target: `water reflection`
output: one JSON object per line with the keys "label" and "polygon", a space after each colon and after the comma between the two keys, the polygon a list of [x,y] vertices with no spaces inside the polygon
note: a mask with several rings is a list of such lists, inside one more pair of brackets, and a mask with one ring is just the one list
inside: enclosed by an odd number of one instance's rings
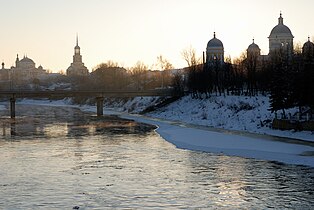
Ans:
{"label": "water reflection", "polygon": [[[313,205],[314,169],[300,166],[279,164],[275,162],[263,161],[177,149],[171,144],[165,141],[152,131],[146,132],[145,126],[140,128],[134,122],[126,121],[115,121],[116,117],[109,123],[100,118],[91,117],[79,112],[69,110],[61,111],[52,109],[46,112],[53,117],[43,120],[37,116],[27,116],[17,120],[15,142],[6,137],[10,126],[3,126],[6,134],[0,142],[0,198],[0,209],[71,209],[77,205],[81,209],[112,209],[116,208],[141,209],[145,208],[168,209],[263,209],[269,208],[282,209],[310,209]],[[21,127],[21,120],[33,125],[27,125],[27,130]]]}
{"label": "water reflection", "polygon": [[[19,116],[14,119],[10,119],[8,116],[2,117],[0,119],[2,123],[2,136],[20,136],[34,138],[34,137],[49,138],[61,137],[66,136],[70,138],[78,138],[90,135],[113,135],[111,134],[120,135],[145,132],[154,128],[148,125],[144,126],[132,121],[119,119],[117,116],[109,116],[101,117],[91,116],[91,114],[82,113],[78,108],[56,107],[32,106],[31,110],[29,105],[19,105],[17,109]],[[1,114],[5,113],[3,110]]]}

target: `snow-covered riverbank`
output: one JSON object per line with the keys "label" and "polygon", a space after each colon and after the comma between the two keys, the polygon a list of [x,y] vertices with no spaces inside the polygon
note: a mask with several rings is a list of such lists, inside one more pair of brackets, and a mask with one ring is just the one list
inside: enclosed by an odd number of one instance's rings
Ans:
{"label": "snow-covered riverbank", "polygon": [[305,165],[314,167],[314,147],[306,145],[290,143],[269,138],[262,138],[261,136],[251,137],[242,135],[238,135],[230,133],[225,133],[191,127],[187,127],[183,124],[174,123],[170,121],[157,120],[152,118],[148,118],[138,115],[120,114],[121,117],[134,120],[145,123],[154,124],[158,127],[157,131],[163,138],[177,146],[178,148],[201,151],[225,154],[226,155],[236,156],[281,162],[289,164]]}
{"label": "snow-covered riverbank", "polygon": [[[138,115],[131,115],[126,112],[121,112],[105,110],[105,114],[117,114],[122,117],[136,120],[141,122],[153,124],[158,126],[157,132],[165,139],[180,148],[203,151],[211,152],[257,159],[277,161],[292,164],[299,164],[314,167],[314,158],[313,154],[314,148],[311,146],[284,142],[273,140],[268,137],[263,138],[262,136],[252,137],[245,135],[223,132],[214,131],[205,129],[187,126],[183,123],[178,123],[177,119],[181,117],[181,121],[190,123],[197,122],[202,125],[206,125],[206,118],[200,118],[203,116],[215,113],[217,120],[219,117],[219,112],[222,119],[225,119],[226,125],[236,125],[239,120],[234,120],[234,114],[226,109],[237,109],[235,108],[224,108],[232,105],[225,104],[223,107],[226,111],[214,111],[210,112],[209,107],[213,105],[207,105],[204,100],[189,104],[188,99],[184,98],[165,107],[161,110],[150,113],[150,117]],[[49,101],[23,100],[18,103],[29,104],[57,106],[68,106],[68,101]],[[252,111],[245,116],[244,109],[238,112],[238,119],[248,120],[250,116],[255,116],[258,114]],[[90,111],[95,112],[96,107],[86,105],[82,106],[72,105],[74,107],[78,107],[85,111]],[[137,112],[136,108],[136,103],[141,103],[144,107],[142,99],[136,99],[128,104],[133,107],[133,112]],[[302,136],[306,135],[308,140],[313,140],[313,135],[309,132],[301,132]],[[162,117],[169,120],[158,120],[152,116]],[[256,121],[250,119],[249,123],[252,127]],[[229,114],[231,121],[228,121],[226,114]],[[145,104],[149,104],[150,99],[146,99]],[[201,110],[203,112],[196,113],[195,109]],[[120,111],[128,109],[125,105]],[[258,118],[261,120],[266,119],[262,116]],[[250,100],[254,103],[259,103],[253,100]],[[240,100],[239,104],[244,104]],[[201,103],[204,107],[199,107]],[[264,127],[266,130],[271,128]],[[253,106],[249,104],[244,106]],[[265,106],[259,106],[260,109]],[[245,111],[250,111],[250,108]],[[213,123],[215,121],[208,121]]]}
{"label": "snow-covered riverbank", "polygon": [[[157,110],[146,114],[145,115],[156,118],[182,122],[197,125],[209,126],[215,128],[219,128],[234,131],[241,131],[245,132],[270,135],[283,137],[300,139],[310,141],[314,141],[314,133],[309,131],[304,131],[300,132],[275,130],[271,129],[271,122],[275,115],[269,111],[269,98],[265,96],[250,97],[244,96],[212,96],[208,99],[193,99],[189,96],[185,96],[179,100]],[[144,98],[136,98],[125,103],[111,103],[106,105],[109,106],[114,110],[122,112],[139,113],[145,109],[145,107],[155,104],[157,100],[155,98],[148,97]],[[295,108],[287,111],[287,114],[296,112]]]}

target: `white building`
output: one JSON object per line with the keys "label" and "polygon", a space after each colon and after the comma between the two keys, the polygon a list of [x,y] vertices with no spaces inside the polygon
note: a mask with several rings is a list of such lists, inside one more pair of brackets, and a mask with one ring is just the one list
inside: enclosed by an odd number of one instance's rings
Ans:
{"label": "white building", "polygon": [[269,54],[281,50],[281,49],[285,51],[290,55],[294,54],[293,53],[293,40],[294,36],[292,35],[291,30],[287,26],[283,24],[283,20],[282,15],[280,12],[280,16],[278,19],[278,25],[277,25],[272,29],[270,34],[268,38],[269,40]]}
{"label": "white building", "polygon": [[206,50],[206,64],[214,64],[218,62],[219,64],[223,64],[224,62],[224,48],[223,44],[220,40],[216,38],[216,35],[214,31],[214,37],[208,42]]}
{"label": "white building", "polygon": [[247,51],[247,57],[253,57],[253,56],[258,58],[258,60],[268,60],[271,55],[277,52],[282,51],[287,53],[290,57],[293,53],[293,40],[294,36],[292,34],[291,30],[287,26],[283,24],[283,18],[281,13],[280,12],[280,16],[278,19],[278,24],[272,29],[268,38],[269,40],[269,51],[268,55],[261,55],[259,46],[255,43],[253,38],[253,43],[248,46]]}

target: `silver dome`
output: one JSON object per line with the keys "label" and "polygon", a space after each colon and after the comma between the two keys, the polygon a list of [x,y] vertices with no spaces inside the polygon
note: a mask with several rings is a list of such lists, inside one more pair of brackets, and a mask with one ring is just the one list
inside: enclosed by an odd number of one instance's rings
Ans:
{"label": "silver dome", "polygon": [[208,48],[223,48],[223,44],[220,40],[216,38],[215,31],[214,34],[214,38],[213,38],[208,42],[207,47]]}

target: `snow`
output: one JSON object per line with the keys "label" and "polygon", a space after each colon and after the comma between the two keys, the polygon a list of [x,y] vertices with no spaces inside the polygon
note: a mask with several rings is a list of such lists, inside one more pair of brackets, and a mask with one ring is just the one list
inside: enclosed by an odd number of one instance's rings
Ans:
{"label": "snow", "polygon": [[118,100],[105,100],[104,105],[104,107],[108,108],[112,108],[119,112],[138,113],[142,112],[145,109],[149,106],[155,105],[158,102],[159,98],[160,97],[136,97],[130,100],[126,100],[126,101],[122,99]]}
{"label": "snow", "polygon": [[[314,133],[309,131],[296,132],[294,131],[288,131],[274,130],[270,128],[270,124],[275,115],[269,111],[269,98],[265,96],[252,97],[240,96],[213,96],[208,99],[193,99],[189,96],[185,96],[179,100],[163,108],[148,114],[151,117],[183,122],[197,125],[212,126],[210,127],[220,128],[228,130],[243,131],[253,133],[264,134],[305,140],[310,141],[314,141]],[[287,114],[295,112],[297,110],[292,109],[287,111]]]}
{"label": "snow", "polygon": [[27,105],[41,105],[58,106],[64,106],[73,107],[77,107],[77,105],[70,105],[71,100],[70,99],[56,100],[51,100],[45,99],[41,100],[27,99],[21,99],[16,102],[17,106],[18,104]]}
{"label": "snow", "polygon": [[306,154],[313,151],[313,147],[305,145],[294,144],[260,138],[247,137],[242,135],[214,132],[212,131],[187,127],[181,124],[173,124],[167,121],[162,121],[141,116],[122,114],[121,116],[125,118],[132,119],[145,123],[154,124],[158,127],[157,131],[163,138],[177,146],[178,148],[201,151],[225,154],[226,155],[237,156],[249,158],[254,158],[264,160],[277,161],[289,164],[305,165],[314,167],[314,156],[306,156]]}
{"label": "snow", "polygon": [[[203,151],[250,158],[265,160],[277,161],[289,164],[299,164],[314,167],[313,147],[305,144],[295,144],[286,142],[282,139],[278,141],[267,135],[246,135],[247,132],[285,136],[306,140],[313,140],[313,133],[309,132],[275,131],[268,127],[266,121],[273,118],[273,114],[268,111],[269,103],[268,98],[261,96],[257,97],[223,96],[214,96],[208,99],[197,100],[187,96],[169,105],[151,113],[146,116],[131,114],[127,112],[137,113],[143,110],[145,107],[156,104],[159,98],[147,97],[138,97],[128,101],[120,101],[113,103],[108,103],[104,106],[112,109],[106,109],[104,114],[116,114],[122,117],[136,120],[142,122],[156,125],[158,127],[157,131],[161,137],[177,146],[178,148]],[[87,105],[82,106],[74,105],[69,105],[70,100],[51,101],[47,100],[24,100],[17,102],[23,104],[30,104],[56,106],[68,106],[80,108],[84,111],[96,112],[96,107]],[[237,132],[228,131],[223,129],[235,130],[241,132]],[[222,129],[214,129],[208,126]]]}
{"label": "snow", "polygon": [[[192,99],[191,96],[186,96],[177,101],[174,102],[167,106],[146,114],[146,116],[168,120],[181,122],[196,125],[200,125],[229,130],[234,131],[246,132],[299,139],[309,141],[314,141],[314,133],[309,131],[302,131],[302,132],[274,130],[270,127],[272,119],[275,119],[275,114],[269,111],[269,98],[266,96],[249,97],[245,96],[217,96],[213,95],[208,99]],[[139,113],[149,106],[155,105],[158,101],[158,98],[154,97],[137,97],[127,101],[119,101],[107,102],[105,106],[120,112]],[[297,109],[286,110],[287,115],[295,113]]]}

